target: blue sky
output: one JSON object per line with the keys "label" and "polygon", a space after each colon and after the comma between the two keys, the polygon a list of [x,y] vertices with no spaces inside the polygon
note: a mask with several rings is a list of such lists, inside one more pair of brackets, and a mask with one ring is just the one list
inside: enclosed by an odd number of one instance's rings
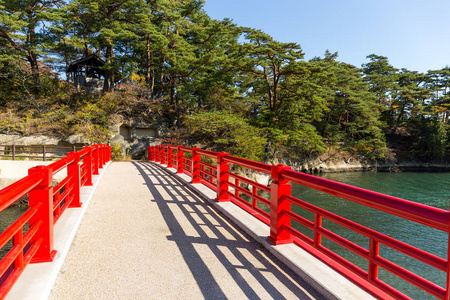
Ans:
{"label": "blue sky", "polygon": [[366,56],[373,53],[386,56],[394,67],[423,72],[432,69],[439,69],[450,65],[450,0],[379,0],[375,1],[369,0],[251,0],[205,0],[204,9],[210,17],[221,20],[225,18],[231,19],[238,25],[259,29],[271,35],[275,40],[283,42],[295,42],[300,44],[305,54],[305,59],[323,55],[327,49],[340,54],[338,60],[352,64],[358,67],[367,62]]}

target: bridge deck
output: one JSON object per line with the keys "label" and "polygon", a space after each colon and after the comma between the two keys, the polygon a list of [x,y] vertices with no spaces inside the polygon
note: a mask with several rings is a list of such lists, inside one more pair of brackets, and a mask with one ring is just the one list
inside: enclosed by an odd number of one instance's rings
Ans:
{"label": "bridge deck", "polygon": [[283,299],[318,299],[323,298],[317,292],[265,250],[182,184],[153,165],[142,162],[115,162],[108,167],[91,201],[51,293],[50,299],[218,299],[270,298]]}

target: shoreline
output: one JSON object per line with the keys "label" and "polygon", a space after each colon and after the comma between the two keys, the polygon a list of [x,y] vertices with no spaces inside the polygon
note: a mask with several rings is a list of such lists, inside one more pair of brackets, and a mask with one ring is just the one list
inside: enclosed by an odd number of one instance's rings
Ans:
{"label": "shoreline", "polygon": [[301,162],[300,161],[285,159],[277,159],[273,161],[273,164],[283,164],[290,167],[294,170],[310,174],[327,173],[356,172],[450,172],[450,162],[440,163],[436,163],[413,161],[361,161],[354,158],[345,160],[322,160],[319,158]]}

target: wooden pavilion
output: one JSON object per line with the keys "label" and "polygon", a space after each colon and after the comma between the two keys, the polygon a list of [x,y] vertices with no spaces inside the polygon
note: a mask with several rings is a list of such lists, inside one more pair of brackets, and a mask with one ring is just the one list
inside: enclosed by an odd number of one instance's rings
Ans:
{"label": "wooden pavilion", "polygon": [[73,62],[69,66],[67,70],[68,78],[72,78],[75,87],[79,89],[83,87],[92,92],[101,92],[103,89],[105,77],[106,72],[100,68],[106,64],[101,58],[94,54],[88,56]]}

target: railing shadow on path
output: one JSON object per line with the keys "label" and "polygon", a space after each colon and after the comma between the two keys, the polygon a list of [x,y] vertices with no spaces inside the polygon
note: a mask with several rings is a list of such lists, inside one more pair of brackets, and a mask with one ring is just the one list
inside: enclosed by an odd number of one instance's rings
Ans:
{"label": "railing shadow on path", "polygon": [[[217,277],[216,268],[225,269],[237,285],[248,299],[257,299],[269,297],[276,299],[296,298],[301,299],[325,299],[296,274],[270,254],[260,245],[253,241],[248,235],[238,228],[232,225],[210,205],[196,195],[180,181],[152,164],[141,162],[132,162],[143,178],[157,205],[171,233],[167,240],[175,242],[183,258],[195,279],[201,292],[206,299],[224,299],[229,298],[229,294],[221,279]],[[184,222],[184,229],[180,222],[180,216],[179,211],[188,223]],[[219,266],[212,266],[210,262],[219,262]]]}

